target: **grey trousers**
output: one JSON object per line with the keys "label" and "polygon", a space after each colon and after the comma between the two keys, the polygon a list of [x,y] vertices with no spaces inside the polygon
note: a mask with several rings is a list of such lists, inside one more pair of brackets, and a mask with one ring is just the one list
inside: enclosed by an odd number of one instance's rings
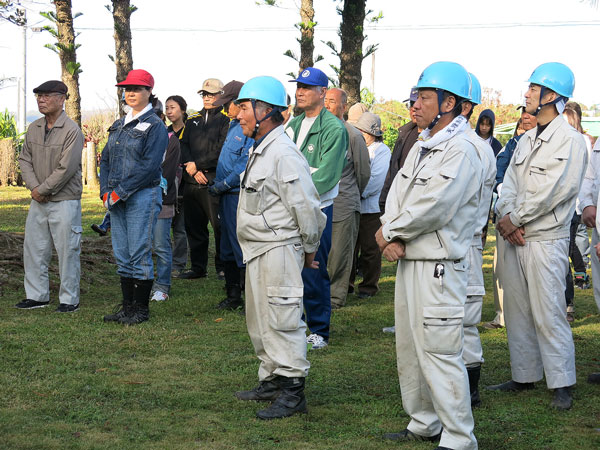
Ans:
{"label": "grey trousers", "polygon": [[496,245],[493,258],[493,271],[494,293],[494,300],[496,315],[492,322],[505,327],[504,312],[503,308],[504,300],[504,293],[502,276],[502,272],[506,243],[499,233],[500,232],[496,231]]}
{"label": "grey trousers", "polygon": [[590,256],[592,271],[592,280],[594,296],[596,304],[600,311],[600,261],[596,254],[594,246],[599,243],[599,235],[595,227],[592,232],[592,238]]}
{"label": "grey trousers", "polygon": [[485,294],[484,280],[482,267],[483,261],[483,255],[482,238],[480,234],[474,235],[467,257],[469,265],[468,273],[467,294],[465,306],[464,327],[464,339],[463,360],[467,368],[480,366],[484,361],[483,352],[479,332],[477,326],[481,321],[483,298]]}
{"label": "grey trousers", "polygon": [[571,329],[566,317],[565,289],[567,272],[569,268],[568,250],[569,238],[564,238],[547,241],[529,241],[523,246],[516,246],[506,243],[503,271],[505,281],[504,310],[513,381],[523,383],[540,381],[545,374],[548,389],[552,389],[574,385],[576,381],[575,362],[575,350]]}
{"label": "grey trousers", "polygon": [[304,289],[301,273],[304,263],[304,252],[300,243],[276,247],[246,263],[245,297],[246,305],[246,321],[249,335],[260,363],[258,374],[260,381],[269,380],[276,376],[293,377],[306,377],[310,366],[306,356],[307,351],[306,336],[306,323],[302,320],[303,304],[302,300]]}
{"label": "grey trousers", "polygon": [[[463,322],[467,280],[467,263],[464,259],[456,261],[422,261],[399,259],[395,287],[395,321],[397,364],[403,407],[411,419],[407,427],[411,432],[424,436],[435,436],[443,427],[440,446],[456,449],[477,450],[477,443],[473,432],[474,426],[467,373],[462,357],[463,347]],[[433,276],[436,263],[442,263],[445,267],[443,286]]]}
{"label": "grey trousers", "polygon": [[81,221],[81,200],[70,200],[42,203],[32,200],[26,221],[24,246],[23,250],[25,274],[24,285],[27,298],[35,301],[46,302],[50,301],[49,288],[48,266],[52,256],[52,244],[56,250],[58,257],[60,280],[59,299],[60,303],[74,305],[79,304],[80,288],[80,247],[82,230]]}
{"label": "grey trousers", "polygon": [[360,220],[360,213],[355,211],[347,218],[341,221],[332,223],[332,243],[327,265],[327,269],[330,277],[331,293],[331,304],[335,307],[341,307],[345,305],[348,291],[350,276],[353,264],[354,249],[357,239]]}

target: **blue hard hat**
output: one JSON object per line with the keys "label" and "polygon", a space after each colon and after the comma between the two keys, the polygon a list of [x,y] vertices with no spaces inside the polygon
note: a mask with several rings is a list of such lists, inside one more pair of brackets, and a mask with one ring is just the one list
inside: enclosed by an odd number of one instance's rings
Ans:
{"label": "blue hard hat", "polygon": [[242,87],[237,98],[236,103],[238,103],[244,100],[259,100],[274,106],[279,106],[287,109],[287,95],[283,84],[278,80],[270,76],[259,76],[248,80]]}
{"label": "blue hard hat", "polygon": [[468,73],[464,67],[458,63],[443,61],[433,63],[426,68],[420,76],[416,87],[419,89],[423,88],[440,89],[444,90],[463,98],[470,99],[470,78]]}
{"label": "blue hard hat", "polygon": [[564,64],[556,62],[543,63],[535,69],[529,78],[527,82],[542,86],[552,90],[561,96],[569,98],[572,97],[575,84],[575,80],[573,72]]}
{"label": "blue hard hat", "polygon": [[471,102],[472,103],[477,105],[481,104],[481,86],[479,82],[479,81],[475,75],[469,72],[469,74],[471,81],[471,89],[469,98]]}

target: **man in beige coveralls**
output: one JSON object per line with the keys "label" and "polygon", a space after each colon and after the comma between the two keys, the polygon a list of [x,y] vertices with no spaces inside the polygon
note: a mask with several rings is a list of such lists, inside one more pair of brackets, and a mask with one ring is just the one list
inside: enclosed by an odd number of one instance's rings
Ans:
{"label": "man in beige coveralls", "polygon": [[467,138],[468,121],[462,114],[462,105],[470,96],[470,76],[460,64],[438,61],[426,68],[417,82],[419,93],[414,108],[417,125],[424,130],[395,178],[388,195],[380,229],[376,234],[376,239],[386,259],[398,261],[395,297],[396,350],[403,407],[412,419],[405,430],[384,435],[386,439],[401,441],[440,441],[438,449],[477,449],[477,442],[473,433],[474,425],[467,373],[462,357],[463,345],[463,322],[467,292],[467,255],[476,227],[483,172],[483,167],[476,148]]}
{"label": "man in beige coveralls", "polygon": [[257,400],[274,401],[268,408],[258,411],[257,416],[265,420],[290,416],[299,412],[306,412],[306,402],[304,394],[305,379],[310,365],[306,358],[306,325],[302,319],[304,288],[301,273],[303,267],[318,268],[318,263],[313,261],[327,218],[321,211],[319,196],[311,178],[308,163],[284,131],[282,113],[287,107],[286,93],[282,83],[271,77],[252,78],[242,87],[237,101],[241,109],[238,118],[244,134],[255,140],[245,171],[242,176],[237,218],[237,233],[246,266],[246,319],[249,334],[257,355],[261,362],[259,369],[259,385],[252,390],[236,392],[236,397],[241,400]]}
{"label": "man in beige coveralls", "polygon": [[526,112],[537,116],[537,127],[526,132],[518,143],[505,176],[501,196],[495,206],[499,216],[498,230],[507,243],[503,262],[504,298],[504,310],[511,364],[512,380],[488,388],[505,392],[533,389],[533,383],[545,376],[547,387],[554,391],[551,406],[562,411],[572,407],[571,387],[576,383],[574,344],[570,326],[566,319],[565,282],[569,265],[568,251],[570,223],[587,164],[587,151],[583,137],[564,120],[561,113],[568,98],[572,96],[575,80],[572,71],[562,63],[541,64],[531,75],[526,95]]}

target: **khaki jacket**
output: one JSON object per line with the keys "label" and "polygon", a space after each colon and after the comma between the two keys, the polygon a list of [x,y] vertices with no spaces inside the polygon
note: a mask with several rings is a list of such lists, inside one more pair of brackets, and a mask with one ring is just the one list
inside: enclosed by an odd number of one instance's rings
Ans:
{"label": "khaki jacket", "polygon": [[81,198],[82,190],[81,158],[84,142],[84,137],[79,127],[63,111],[48,134],[45,133],[46,123],[45,117],[40,118],[29,125],[19,159],[22,176],[28,189],[32,190],[37,187],[40,195],[49,197],[49,201],[75,200]]}
{"label": "khaki jacket", "polygon": [[270,132],[256,148],[251,150],[245,172],[240,175],[240,194],[237,213],[237,234],[245,263],[278,246],[296,243],[303,246],[306,253],[311,253],[317,250],[320,238],[326,224],[326,215],[321,212],[319,195],[312,181],[308,164],[306,160],[280,126]]}
{"label": "khaki jacket", "polygon": [[419,162],[420,148],[417,142],[409,153],[405,163],[393,181],[386,203],[385,212],[381,219],[383,226],[383,236],[388,242],[398,238],[406,244],[406,260],[458,260],[466,257],[478,222],[477,217],[483,170],[482,164],[475,147],[467,138],[466,133],[460,133],[434,147]]}
{"label": "khaki jacket", "polygon": [[583,136],[573,128],[559,114],[536,139],[537,127],[526,132],[519,140],[504,179],[501,196],[497,203],[496,208],[501,218],[508,213],[512,223],[519,227],[524,226],[525,231],[524,240],[534,241],[551,240],[569,237],[570,224],[574,212],[576,199],[579,192],[587,165],[587,151]]}

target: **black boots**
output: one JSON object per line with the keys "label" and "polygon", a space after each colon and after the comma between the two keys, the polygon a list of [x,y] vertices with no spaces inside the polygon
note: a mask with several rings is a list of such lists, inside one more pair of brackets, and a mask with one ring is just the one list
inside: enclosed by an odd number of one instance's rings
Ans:
{"label": "black boots", "polygon": [[132,325],[140,323],[149,319],[149,303],[153,280],[134,280],[134,287],[133,298],[134,302],[131,314],[127,315],[119,320],[120,323],[128,325]]}
{"label": "black boots", "polygon": [[271,380],[260,382],[258,387],[249,391],[240,391],[235,393],[236,398],[243,400],[274,401],[268,408],[258,411],[257,415],[260,419],[267,420],[292,416],[294,414],[307,412],[306,401],[304,394],[305,378],[290,378],[281,376],[277,376]]}
{"label": "black boots", "polygon": [[115,313],[107,315],[103,318],[105,322],[117,322],[126,316],[132,314],[133,302],[134,285],[135,279],[131,278],[121,277],[120,283],[122,292],[123,300],[122,304],[119,310]]}
{"label": "black boots", "polygon": [[481,369],[481,365],[478,366],[467,368],[468,376],[470,390],[471,404],[472,409],[481,405],[481,400],[479,392],[478,384],[480,379]]}
{"label": "black boots", "polygon": [[597,373],[591,373],[588,377],[588,382],[591,383],[596,384],[600,384],[600,372],[595,372]]}
{"label": "black boots", "polygon": [[534,389],[534,383],[521,383],[511,380],[504,383],[497,385],[487,386],[486,389],[490,390],[494,390],[504,392],[517,392]]}
{"label": "black boots", "polygon": [[281,390],[278,384],[272,380],[267,381],[261,381],[257,387],[251,390],[243,391],[239,391],[235,393],[236,398],[240,400],[247,401],[273,401],[277,399],[281,392]]}
{"label": "black boots", "polygon": [[129,325],[140,323],[149,319],[149,301],[153,280],[140,280],[129,278],[121,277],[121,286],[123,297],[123,302],[120,310],[112,314],[104,316],[104,322],[117,322]]}
{"label": "black boots", "polygon": [[566,410],[571,409],[573,400],[571,392],[571,387],[563,387],[554,389],[554,397],[551,403],[552,407],[558,410]]}
{"label": "black boots", "polygon": [[416,434],[407,429],[405,429],[397,433],[388,433],[384,434],[383,439],[388,440],[404,442],[411,441],[420,441],[437,442],[441,439],[442,430],[437,435],[431,436],[424,436]]}
{"label": "black boots", "polygon": [[234,310],[245,307],[241,296],[243,287],[243,278],[242,274],[245,269],[240,269],[235,261],[224,261],[224,269],[226,284],[227,297],[218,304],[216,309],[223,309]]}
{"label": "black boots", "polygon": [[305,378],[291,378],[278,376],[273,380],[279,387],[281,392],[275,401],[267,408],[257,412],[257,417],[264,420],[268,420],[287,417],[297,413],[303,413],[307,412],[306,401],[304,394]]}
{"label": "black boots", "polygon": [[226,287],[227,297],[223,300],[217,305],[217,309],[222,309],[235,310],[239,308],[243,308],[244,304],[241,294],[241,289],[239,285],[235,285],[231,286],[227,285]]}

